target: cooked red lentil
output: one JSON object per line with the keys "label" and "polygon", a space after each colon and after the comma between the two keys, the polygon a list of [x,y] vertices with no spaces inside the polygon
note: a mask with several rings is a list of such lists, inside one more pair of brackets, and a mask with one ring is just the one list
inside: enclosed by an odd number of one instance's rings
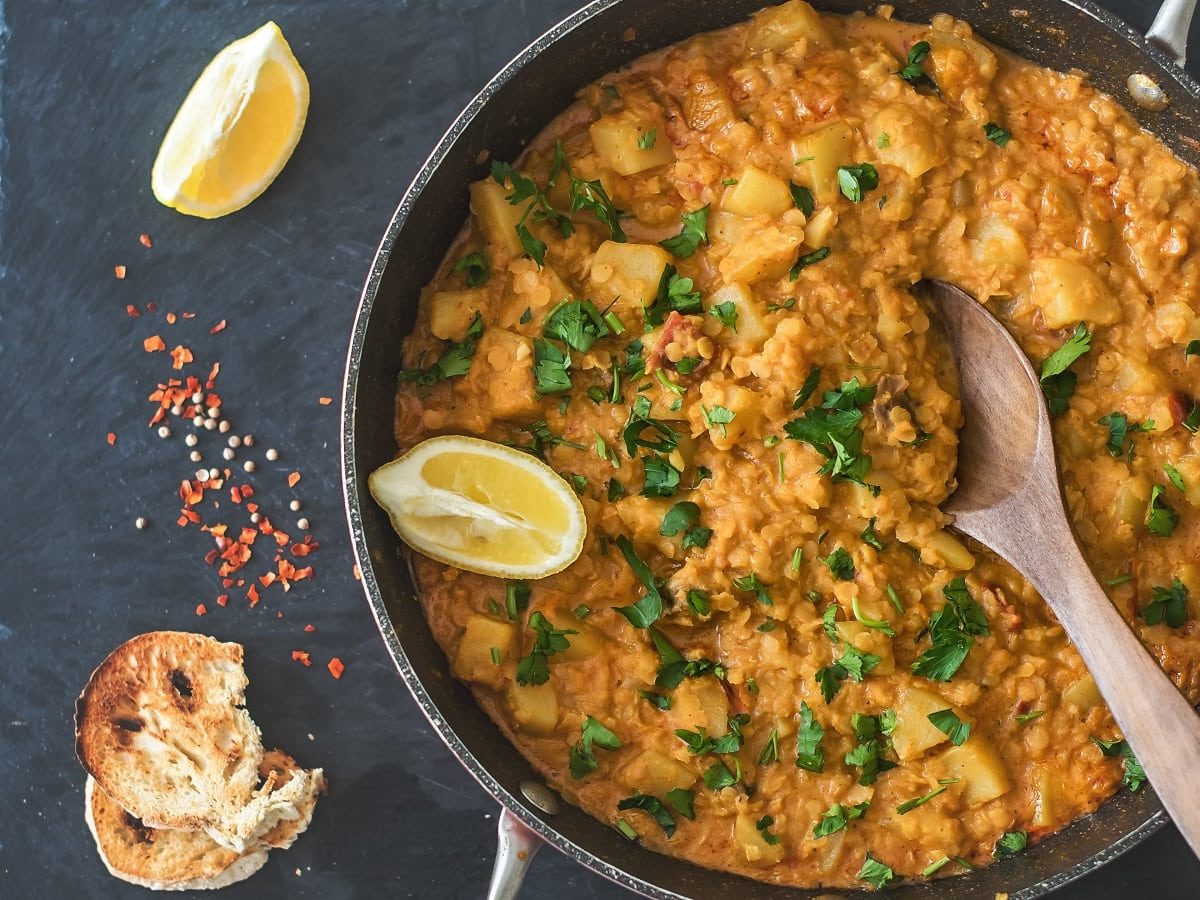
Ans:
{"label": "cooked red lentil", "polygon": [[404,365],[395,429],[401,451],[436,433],[466,433],[522,446],[543,457],[581,492],[590,528],[582,556],[564,572],[527,585],[499,582],[418,558],[419,591],[436,637],[499,728],[566,798],[656,850],[772,882],[842,886],[953,873],[1020,849],[1094,809],[1122,785],[1140,787],[1139,766],[1123,756],[1114,726],[1077,654],[1037,594],[1006,563],[954,534],[939,505],[953,488],[960,409],[945,346],[911,289],[922,278],[946,278],[985,300],[1018,340],[1045,375],[1070,513],[1096,574],[1165,667],[1194,698],[1200,687],[1200,642],[1195,635],[1200,457],[1194,440],[1200,324],[1196,312],[1198,177],[1083,76],[1042,70],[990,47],[948,16],[922,27],[866,17],[821,16],[793,1],[725,31],[694,37],[588,87],[515,164],[471,186],[472,218],[422,300]]}

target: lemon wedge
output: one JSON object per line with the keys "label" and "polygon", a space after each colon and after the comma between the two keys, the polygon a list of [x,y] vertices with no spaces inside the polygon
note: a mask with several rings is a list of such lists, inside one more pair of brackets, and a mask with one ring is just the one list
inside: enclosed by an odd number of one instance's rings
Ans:
{"label": "lemon wedge", "polygon": [[260,195],[278,175],[293,152],[305,124],[309,100],[308,80],[277,24],[270,22],[221,50],[198,77],[166,132],[151,172],[151,186],[156,200],[180,212],[204,218],[215,218],[239,210]]}
{"label": "lemon wedge", "polygon": [[587,525],[582,504],[568,483],[546,464],[522,451],[484,440],[459,436],[441,436],[427,439],[401,457],[375,470],[367,483],[374,499],[387,511],[399,536],[414,549],[441,562],[477,573],[512,579],[538,579],[562,570],[580,556]]}

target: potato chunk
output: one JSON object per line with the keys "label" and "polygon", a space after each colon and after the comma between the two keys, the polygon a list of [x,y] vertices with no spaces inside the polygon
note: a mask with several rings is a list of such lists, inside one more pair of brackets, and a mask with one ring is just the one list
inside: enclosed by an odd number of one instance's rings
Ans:
{"label": "potato chunk", "polygon": [[765,215],[777,216],[794,207],[788,185],[784,180],[755,166],[749,165],[743,168],[737,179],[737,184],[727,189],[721,201],[721,206],[724,211],[746,217]]}
{"label": "potato chunk", "polygon": [[1063,694],[1063,699],[1074,706],[1081,712],[1085,713],[1095,707],[1102,705],[1104,701],[1094,680],[1090,674],[1086,674],[1067,688]]}
{"label": "potato chunk", "polygon": [[430,329],[434,336],[442,340],[460,341],[465,336],[476,311],[481,310],[486,302],[486,292],[482,289],[469,289],[456,291],[437,291],[430,297],[428,306]]}
{"label": "potato chunk", "polygon": [[498,622],[483,615],[472,615],[468,621],[453,661],[453,674],[460,679],[487,684],[492,687],[498,687],[503,679],[503,668],[492,659],[492,650],[495,649],[501,661],[510,654],[516,635],[515,624]]}
{"label": "potato chunk", "polygon": [[631,789],[661,797],[670,790],[690,787],[696,780],[696,774],[684,764],[654,749],[647,749],[639,754],[623,767],[617,776],[619,781]]}
{"label": "potato chunk", "polygon": [[919,178],[926,172],[945,161],[946,149],[931,125],[920,113],[908,106],[896,105],[886,107],[874,115],[867,126],[868,137],[882,163],[904,170],[913,179]]}
{"label": "potato chunk", "polygon": [[542,684],[522,686],[513,681],[509,685],[505,695],[514,720],[519,729],[530,734],[545,735],[553,732],[557,724],[559,711],[556,691],[551,681]]}
{"label": "potato chunk", "polygon": [[892,675],[895,671],[895,662],[892,639],[878,629],[873,629],[856,621],[838,622],[836,628],[840,638],[845,642],[864,652],[877,655],[881,659],[871,671],[875,675]]}
{"label": "potato chunk", "polygon": [[1200,456],[1190,455],[1176,461],[1175,465],[1184,481],[1185,487],[1185,495],[1188,503],[1195,507],[1200,508]]}
{"label": "potato chunk", "polygon": [[1039,768],[1034,784],[1035,794],[1033,824],[1041,828],[1050,828],[1059,822],[1061,814],[1059,809],[1062,805],[1061,788],[1058,777],[1047,768]]}
{"label": "potato chunk", "polygon": [[1003,795],[1010,790],[1011,784],[1003,763],[991,742],[977,734],[973,734],[963,745],[946,751],[941,758],[946,770],[947,777],[958,777],[963,785],[962,797],[969,806],[978,806]]}
{"label": "potato chunk", "polygon": [[898,757],[903,761],[915,759],[931,748],[947,741],[948,737],[928,720],[929,714],[952,707],[947,700],[934,692],[911,686],[901,695],[896,704],[896,726],[892,736],[893,745]]}
{"label": "potato chunk", "polygon": [[1064,258],[1051,257],[1034,260],[1031,266],[1031,301],[1042,310],[1044,322],[1051,329],[1067,327],[1083,321],[1096,325],[1110,325],[1122,320],[1122,310],[1117,300],[1097,274],[1082,264]]}
{"label": "potato chunk", "polygon": [[[646,118],[624,110],[604,116],[590,126],[589,131],[594,147],[606,165],[619,175],[628,176],[659,166],[668,164],[674,160],[674,150],[666,132],[665,124],[660,117]],[[654,133],[653,139],[649,137],[650,131]]]}
{"label": "potato chunk", "polygon": [[753,17],[747,47],[752,53],[766,50],[781,51],[788,49],[801,39],[807,40],[810,46],[830,43],[830,37],[821,20],[818,12],[808,3],[801,0],[792,1],[762,10]]}
{"label": "potato chunk", "polygon": [[533,373],[533,357],[531,344],[525,337],[505,329],[486,328],[478,343],[469,372],[462,380],[469,391],[485,393],[489,396],[489,409],[496,418],[520,420],[536,415],[540,410]]}
{"label": "potato chunk", "polygon": [[593,628],[581,622],[576,622],[568,626],[577,632],[569,637],[569,645],[566,650],[556,654],[555,659],[567,662],[580,662],[597,657],[603,650],[604,638]]}
{"label": "potato chunk", "polygon": [[673,728],[693,730],[703,727],[709,736],[721,736],[728,732],[729,705],[727,695],[715,678],[686,680],[674,693],[672,710],[668,711]]}
{"label": "potato chunk", "polygon": [[516,232],[516,227],[529,203],[524,203],[513,206],[505,197],[511,192],[510,188],[501,186],[492,177],[470,184],[470,205],[488,242],[501,250],[503,256],[514,257],[522,255],[525,251]]}
{"label": "potato chunk", "polygon": [[713,335],[720,334],[723,343],[741,352],[752,352],[760,349],[771,335],[771,330],[765,318],[765,308],[762,302],[755,300],[748,287],[743,282],[721,286],[707,298],[706,305],[708,309],[729,302],[733,303],[738,313],[735,332],[725,328],[713,317],[708,317],[705,322],[705,332]]}
{"label": "potato chunk", "polygon": [[770,226],[736,243],[719,266],[721,274],[727,282],[755,283],[766,280],[775,280],[785,276],[797,259],[803,238],[803,232],[797,228],[789,227],[781,228]]}
{"label": "potato chunk", "polygon": [[734,839],[743,852],[748,863],[767,865],[778,863],[783,857],[784,851],[783,843],[769,844],[757,827],[758,816],[748,810],[742,810],[736,815],[734,827]]}
{"label": "potato chunk", "polygon": [[833,121],[801,137],[794,145],[793,153],[796,160],[804,160],[799,167],[802,179],[811,190],[819,204],[827,205],[836,201],[840,191],[837,180],[837,167],[852,163],[854,150],[853,134],[849,126],[843,121]]}
{"label": "potato chunk", "polygon": [[591,297],[601,306],[617,301],[618,314],[624,311],[641,315],[642,308],[653,303],[664,270],[670,261],[669,253],[658,245],[604,241],[593,256],[590,272]]}

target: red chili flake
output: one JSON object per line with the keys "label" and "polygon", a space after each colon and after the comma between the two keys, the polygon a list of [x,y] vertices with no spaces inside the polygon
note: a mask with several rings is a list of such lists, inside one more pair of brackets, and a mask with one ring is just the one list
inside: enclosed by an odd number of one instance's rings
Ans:
{"label": "red chili flake", "polygon": [[361,581],[362,577],[361,570],[357,563],[353,565],[353,575],[356,580]]}
{"label": "red chili flake", "polygon": [[227,605],[229,598],[229,594],[220,594],[216,599],[217,604],[222,607],[224,607]]}
{"label": "red chili flake", "polygon": [[150,235],[146,233],[142,233],[139,237],[139,241],[144,247],[149,248],[153,248],[153,243]]}
{"label": "red chili flake", "polygon": [[295,471],[290,473],[287,480],[289,488],[294,487],[301,479],[301,474]]}
{"label": "red chili flake", "polygon": [[306,668],[311,666],[310,654],[308,652],[299,650],[292,650],[292,660],[301,662]]}
{"label": "red chili flake", "polygon": [[240,535],[238,539],[242,544],[250,545],[254,543],[259,533],[252,528],[247,527],[243,527]]}
{"label": "red chili flake", "polygon": [[[222,578],[222,587],[227,590],[234,587],[234,580],[227,578]],[[241,587],[240,583],[238,586]]]}
{"label": "red chili flake", "polygon": [[311,624],[307,624],[304,628],[304,632],[315,632],[316,630],[315,626]]}
{"label": "red chili flake", "polygon": [[213,366],[206,381],[206,388],[210,389],[213,387],[220,370],[220,363],[218,362],[213,364]]}
{"label": "red chili flake", "polygon": [[166,315],[166,320],[168,324],[175,324],[177,320],[176,314],[173,312],[168,312]]}
{"label": "red chili flake", "polygon": [[137,307],[131,304],[127,304],[126,309],[127,315],[132,318],[138,318],[141,314]]}
{"label": "red chili flake", "polygon": [[166,344],[159,335],[155,335],[143,341],[145,352],[156,352],[166,350]]}
{"label": "red chili flake", "polygon": [[181,314],[182,318],[187,319],[191,319],[196,317],[196,313],[192,312],[185,312]]}
{"label": "red chili flake", "polygon": [[106,437],[108,445],[112,446],[116,444],[117,438],[116,433],[112,432],[108,432]]}
{"label": "red chili flake", "polygon": [[327,668],[334,679],[340,679],[345,669],[344,665],[338,657],[334,657],[329,662]]}
{"label": "red chili flake", "polygon": [[260,597],[256,585],[251,585],[247,592],[247,597],[250,603],[251,608],[255,607],[260,602]]}
{"label": "red chili flake", "polygon": [[216,549],[212,549],[205,554],[204,559],[205,563],[211,566],[215,563],[218,556],[218,552]]}
{"label": "red chili flake", "polygon": [[157,311],[157,304],[153,301],[148,301],[146,304],[146,309],[148,313],[153,313]]}
{"label": "red chili flake", "polygon": [[321,396],[323,397],[319,397],[319,404],[323,406],[329,406],[333,401],[331,397]]}
{"label": "red chili flake", "polygon": [[114,265],[114,273],[115,277],[119,280],[123,280],[126,276],[127,271],[126,266],[122,265]]}
{"label": "red chili flake", "polygon": [[268,572],[258,578],[264,588],[269,587],[276,580],[276,576],[274,572]]}
{"label": "red chili flake", "polygon": [[238,486],[234,485],[230,489],[230,494],[231,502],[238,504],[242,504],[242,493]]}
{"label": "red chili flake", "polygon": [[193,524],[197,524],[201,521],[199,515],[191,509],[181,510],[181,515]]}
{"label": "red chili flake", "polygon": [[293,556],[300,557],[305,557],[315,548],[310,545],[297,543],[298,544],[293,544],[290,550]]}
{"label": "red chili flake", "polygon": [[227,326],[227,320],[222,319],[210,329],[210,334],[215,334],[220,332],[224,330]]}
{"label": "red chili flake", "polygon": [[196,616],[204,616],[207,612],[207,606],[203,603],[201,603],[196,606]]}
{"label": "red chili flake", "polygon": [[[255,495],[255,491],[252,485],[246,484],[241,487],[241,491],[244,498],[249,498]],[[255,509],[250,509],[252,513]],[[247,508],[250,508],[249,504]]]}
{"label": "red chili flake", "polygon": [[275,530],[270,521],[266,516],[263,516],[259,523],[259,530],[265,535],[271,535],[275,533]]}
{"label": "red chili flake", "polygon": [[283,619],[284,615],[283,611],[279,610],[276,614],[277,619]]}
{"label": "red chili flake", "polygon": [[171,352],[173,363],[173,368],[177,370],[182,369],[184,365],[193,361],[193,355],[191,351],[182,345],[177,345]]}

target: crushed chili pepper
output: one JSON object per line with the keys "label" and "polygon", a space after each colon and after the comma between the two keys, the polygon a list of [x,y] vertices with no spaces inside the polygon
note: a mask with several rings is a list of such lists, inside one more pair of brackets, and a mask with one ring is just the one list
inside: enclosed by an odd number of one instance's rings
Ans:
{"label": "crushed chili pepper", "polygon": [[304,632],[315,632],[316,630],[315,626],[311,624],[306,624],[304,628]]}
{"label": "crushed chili pepper", "polygon": [[328,663],[327,668],[334,679],[340,679],[344,671],[345,667],[341,660],[337,657],[333,657]]}
{"label": "crushed chili pepper", "polygon": [[195,611],[197,616],[203,616],[207,614],[207,606],[203,603],[199,603],[196,607]]}
{"label": "crushed chili pepper", "polygon": [[311,666],[311,660],[310,655],[308,652],[300,650],[292,650],[292,658],[294,661],[298,661],[302,663],[307,667]]}
{"label": "crushed chili pepper", "polygon": [[154,335],[143,340],[143,345],[146,352],[157,352],[166,350],[166,344],[159,335]]}
{"label": "crushed chili pepper", "polygon": [[108,445],[113,446],[117,441],[117,437],[116,433],[109,431],[106,437]]}
{"label": "crushed chili pepper", "polygon": [[289,488],[293,488],[301,479],[301,473],[294,471],[289,474],[287,481]]}
{"label": "crushed chili pepper", "polygon": [[320,405],[325,406],[330,405],[333,401],[331,397],[321,396],[318,401]]}
{"label": "crushed chili pepper", "polygon": [[148,233],[142,233],[139,237],[139,241],[144,247],[149,248],[153,248],[153,243],[151,237]]}
{"label": "crushed chili pepper", "polygon": [[141,314],[137,307],[132,304],[127,304],[125,309],[128,316],[132,318],[138,318]]}
{"label": "crushed chili pepper", "polygon": [[177,370],[182,369],[184,365],[193,362],[193,355],[189,348],[182,345],[177,345],[171,352],[173,368]]}
{"label": "crushed chili pepper", "polygon": [[173,312],[168,312],[166,315],[166,320],[168,324],[174,325],[177,320],[176,314]]}
{"label": "crushed chili pepper", "polygon": [[122,265],[114,265],[114,273],[115,277],[119,280],[123,280],[126,276],[127,271],[126,266]]}
{"label": "crushed chili pepper", "polygon": [[216,334],[224,330],[227,326],[227,320],[223,319],[210,328],[210,334]]}

